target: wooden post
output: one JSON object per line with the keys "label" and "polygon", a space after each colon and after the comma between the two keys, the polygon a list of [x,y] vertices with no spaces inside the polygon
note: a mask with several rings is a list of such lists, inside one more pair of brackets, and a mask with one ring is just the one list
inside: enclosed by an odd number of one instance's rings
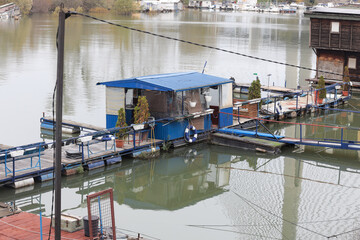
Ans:
{"label": "wooden post", "polygon": [[64,46],[65,24],[65,13],[63,10],[63,3],[60,7],[59,18],[58,36],[57,43],[58,47],[57,70],[56,100],[56,114],[55,151],[55,240],[61,240],[61,165],[61,159],[62,137],[62,119],[63,85],[63,79],[64,57]]}

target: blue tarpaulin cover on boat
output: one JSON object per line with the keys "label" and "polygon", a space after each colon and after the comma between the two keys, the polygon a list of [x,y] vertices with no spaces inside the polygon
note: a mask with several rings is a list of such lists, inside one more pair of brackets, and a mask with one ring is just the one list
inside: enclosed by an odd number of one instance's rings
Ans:
{"label": "blue tarpaulin cover on boat", "polygon": [[200,73],[196,72],[187,72],[183,73],[176,73],[153,75],[133,78],[121,80],[97,83],[97,85],[104,85],[108,87],[113,87],[135,89],[139,89],[159,91],[183,91],[200,88],[220,85],[223,84],[233,82],[232,80],[223,78]]}

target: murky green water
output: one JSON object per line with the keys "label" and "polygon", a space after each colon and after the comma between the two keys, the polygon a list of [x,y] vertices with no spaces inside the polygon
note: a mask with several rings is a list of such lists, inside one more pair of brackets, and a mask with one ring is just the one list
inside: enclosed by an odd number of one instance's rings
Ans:
{"label": "murky green water", "polygon": [[[359,228],[359,206],[360,186],[358,174],[360,167],[358,152],[315,148],[308,147],[285,151],[279,155],[263,154],[202,144],[174,150],[155,161],[128,160],[105,171],[100,169],[63,179],[63,212],[82,216],[86,215],[86,194],[113,187],[115,199],[116,224],[118,228],[140,232],[157,239],[320,239],[346,232]],[[74,16],[66,20],[65,82],[64,91],[65,96],[64,118],[101,126],[105,126],[105,95],[103,87],[95,86],[97,82],[151,74],[186,71],[201,71],[207,60],[206,73],[224,77],[234,76],[236,81],[250,83],[257,72],[263,84],[267,84],[267,74],[272,74],[270,84],[293,87],[307,85],[303,79],[310,77],[313,73],[197,47],[128,31],[80,17]],[[56,75],[56,54],[55,41],[57,17],[45,15],[35,15],[16,22],[0,22],[0,110],[1,114],[0,143],[11,145],[19,145],[41,140],[39,120],[43,112],[51,113],[52,96]],[[184,11],[186,12],[130,17],[99,16],[118,23],[166,35],[243,53],[309,67],[315,67],[315,56],[308,46],[309,20],[300,16],[260,14],[254,13],[231,13]],[[36,213],[41,209],[47,217],[51,213],[51,183],[46,182],[27,189],[0,189],[0,201],[14,202],[24,210]],[[328,113],[291,121],[300,122],[359,127],[358,115],[354,113]],[[332,138],[338,135],[338,131],[315,127],[303,129],[305,137]],[[299,128],[270,125],[278,134],[291,135],[299,134]],[[338,239],[358,239],[358,231],[340,235]],[[344,137],[358,141],[358,130],[353,130]],[[359,110],[358,100],[353,100],[345,109]]]}

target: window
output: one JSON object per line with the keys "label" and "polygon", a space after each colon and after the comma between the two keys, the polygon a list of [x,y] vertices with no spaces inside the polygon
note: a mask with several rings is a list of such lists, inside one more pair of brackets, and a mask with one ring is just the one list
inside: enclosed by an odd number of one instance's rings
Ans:
{"label": "window", "polygon": [[348,63],[348,68],[351,69],[356,69],[356,58],[350,57],[349,56]]}
{"label": "window", "polygon": [[331,22],[331,33],[339,33],[340,25],[340,23],[338,22]]}

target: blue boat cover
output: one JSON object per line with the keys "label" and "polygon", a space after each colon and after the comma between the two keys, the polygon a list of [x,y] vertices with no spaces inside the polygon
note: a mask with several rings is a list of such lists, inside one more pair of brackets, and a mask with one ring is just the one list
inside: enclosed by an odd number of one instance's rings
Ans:
{"label": "blue boat cover", "polygon": [[[254,136],[256,135],[256,131],[242,130],[238,129],[224,128],[223,128],[218,130],[220,131],[218,132],[223,133],[235,135],[242,136]],[[267,133],[257,132],[257,135],[261,137],[272,138],[274,138],[275,137],[271,134]],[[274,136],[277,138],[284,138],[284,136],[276,135]]]}
{"label": "blue boat cover", "polygon": [[182,73],[175,73],[154,75],[132,78],[128,79],[97,83],[97,85],[104,85],[108,87],[113,87],[133,89],[139,89],[159,91],[184,91],[188,90],[201,88],[206,87],[215,86],[228,83],[233,82],[232,80],[223,78],[200,73],[196,72],[186,72]]}

